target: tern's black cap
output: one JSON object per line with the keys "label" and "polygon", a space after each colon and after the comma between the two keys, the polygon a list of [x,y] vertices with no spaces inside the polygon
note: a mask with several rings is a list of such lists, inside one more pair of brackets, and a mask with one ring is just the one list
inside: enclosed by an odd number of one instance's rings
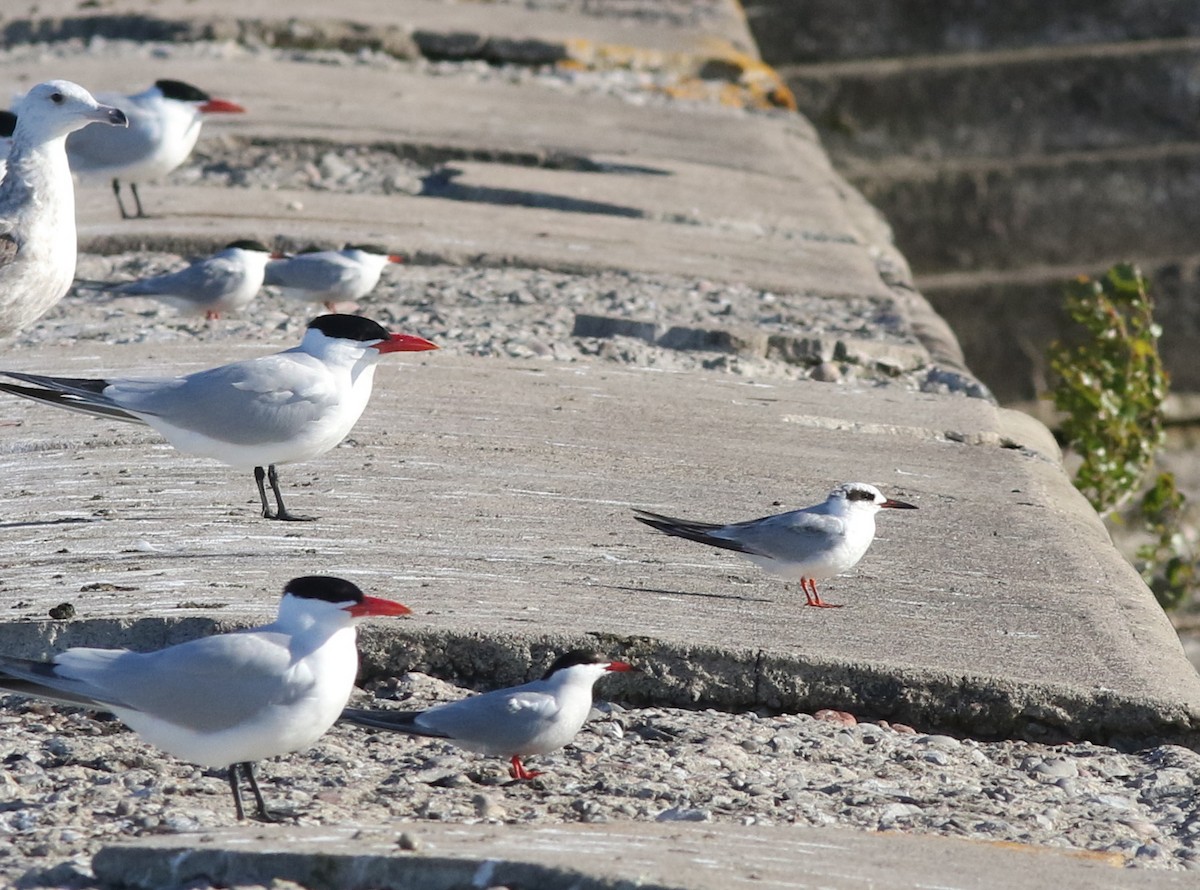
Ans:
{"label": "tern's black cap", "polygon": [[558,657],[550,666],[542,679],[549,679],[552,675],[561,670],[580,665],[595,664],[607,664],[613,660],[597,653],[584,650],[571,650]]}
{"label": "tern's black cap", "polygon": [[307,328],[319,330],[328,337],[369,342],[389,339],[389,332],[376,322],[359,316],[348,314],[329,314],[320,316],[310,322]]}
{"label": "tern's black cap", "polygon": [[290,580],[283,592],[300,598],[321,600],[333,603],[343,603],[350,602],[362,604],[364,597],[363,592],[353,583],[340,578],[329,576],[304,576]]}
{"label": "tern's black cap", "polygon": [[188,102],[206,102],[212,98],[209,94],[190,84],[181,81],[168,79],[155,80],[155,85],[166,99]]}

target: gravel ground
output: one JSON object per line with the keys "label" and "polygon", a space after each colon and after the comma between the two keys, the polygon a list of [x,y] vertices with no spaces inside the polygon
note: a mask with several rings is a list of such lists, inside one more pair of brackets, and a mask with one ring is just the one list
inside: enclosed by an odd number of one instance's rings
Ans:
{"label": "gravel ground", "polygon": [[[720,370],[753,378],[804,378],[945,391],[942,375],[921,362],[922,351],[890,300],[769,293],[734,284],[614,271],[591,274],[568,274],[536,269],[390,265],[376,290],[362,301],[360,312],[391,328],[424,335],[451,352],[552,361],[602,360],[655,368]],[[117,343],[190,341],[219,342],[264,341],[264,350],[298,341],[308,320],[326,310],[319,306],[286,300],[267,289],[240,315],[209,322],[145,298],[115,298],[77,288],[35,325],[5,344],[10,354],[91,341]],[[677,348],[632,337],[576,337],[571,335],[579,313],[648,322],[695,331],[695,348]],[[129,280],[183,267],[187,259],[170,254],[133,253],[113,256],[81,255],[77,269],[78,278],[101,281]],[[717,349],[704,342],[706,331],[763,330],[804,339],[811,344],[811,355],[796,357],[758,355],[753,350]],[[403,245],[388,246],[403,253]]]}
{"label": "gravel ground", "polygon": [[[632,709],[601,703],[572,747],[529,762],[546,773],[528,784],[510,781],[504,760],[459,751],[444,743],[338,725],[310,751],[260,764],[259,779],[269,803],[296,825],[390,825],[417,820],[528,823],[674,820],[854,827],[1016,842],[1107,853],[1133,867],[1200,870],[1200,754],[1180,747],[1155,747],[1129,755],[1087,743],[1052,747],[1016,742],[981,742],[915,733],[907,727],[855,722],[848,713],[766,716],[657,708]],[[201,769],[159,754],[114,720],[9,697],[0,713],[0,831],[10,841],[0,848],[0,884],[90,886],[90,857],[100,846],[138,836],[198,831],[236,824],[224,772]],[[459,697],[463,691],[423,675],[411,674],[386,684],[379,694],[414,708]]]}

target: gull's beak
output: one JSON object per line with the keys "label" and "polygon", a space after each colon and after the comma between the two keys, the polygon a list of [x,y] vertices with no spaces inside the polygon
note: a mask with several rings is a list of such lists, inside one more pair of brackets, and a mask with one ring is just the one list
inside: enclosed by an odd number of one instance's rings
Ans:
{"label": "gull's beak", "polygon": [[891,499],[887,499],[879,506],[882,508],[910,509],[918,509],[916,506],[908,503]]}
{"label": "gull's beak", "polygon": [[128,127],[128,120],[124,112],[120,109],[112,106],[98,105],[96,109],[88,115],[94,121],[120,127]]}

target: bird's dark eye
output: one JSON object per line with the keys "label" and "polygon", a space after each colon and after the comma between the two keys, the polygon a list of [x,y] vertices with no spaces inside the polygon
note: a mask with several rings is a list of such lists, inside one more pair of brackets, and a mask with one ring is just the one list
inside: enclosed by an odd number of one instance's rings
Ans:
{"label": "bird's dark eye", "polygon": [[65,99],[64,95],[60,92],[54,92],[50,97],[51,101],[55,104],[61,104]]}

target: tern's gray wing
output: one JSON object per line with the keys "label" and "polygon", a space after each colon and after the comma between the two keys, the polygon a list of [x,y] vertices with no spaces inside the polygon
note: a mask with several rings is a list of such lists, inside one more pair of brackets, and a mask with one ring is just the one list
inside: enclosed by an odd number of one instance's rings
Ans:
{"label": "tern's gray wing", "polygon": [[500,690],[437,706],[421,714],[415,721],[418,725],[444,736],[491,750],[506,752],[514,751],[521,746],[561,709],[557,700],[552,694],[523,687],[507,690]]}
{"label": "tern's gray wing", "polygon": [[154,153],[163,139],[162,122],[158,116],[125,96],[111,95],[102,100],[97,93],[98,101],[114,105],[126,113],[128,127],[88,126],[69,134],[66,141],[66,150],[71,171],[76,174],[103,173],[112,168],[122,168]]}
{"label": "tern's gray wing", "polygon": [[110,293],[131,296],[147,296],[172,295],[199,304],[217,301],[239,286],[244,275],[244,270],[241,265],[225,257],[210,257],[178,271],[129,282],[111,285],[105,288]]}
{"label": "tern's gray wing", "polygon": [[287,440],[340,404],[339,391],[325,364],[303,352],[290,351],[231,364],[170,380],[129,378],[111,381],[105,395],[125,409],[146,416],[146,422],[159,429],[156,418],[172,426],[233,444],[254,445]]}
{"label": "tern's gray wing", "polygon": [[740,523],[731,524],[713,533],[714,537],[737,543],[742,552],[789,561],[802,561],[824,552],[837,543],[845,535],[845,523],[840,517],[798,510]]}
{"label": "tern's gray wing", "polygon": [[344,708],[340,718],[364,726],[401,732],[428,737],[447,738],[445,734],[418,724],[415,719],[421,715],[423,711],[403,711],[397,710]]}
{"label": "tern's gray wing", "polygon": [[117,658],[105,658],[106,650],[75,649],[59,654],[54,668],[60,676],[74,678],[99,702],[142,713],[187,729],[203,732],[216,732],[249,720],[269,706],[287,703],[311,693],[311,685],[290,674],[289,635],[260,631],[209,636],[151,653],[124,652]]}
{"label": "tern's gray wing", "polygon": [[266,268],[265,284],[295,289],[322,292],[335,288],[359,273],[356,268],[337,254],[320,253],[316,254],[301,254],[286,260],[280,260],[269,263]]}

